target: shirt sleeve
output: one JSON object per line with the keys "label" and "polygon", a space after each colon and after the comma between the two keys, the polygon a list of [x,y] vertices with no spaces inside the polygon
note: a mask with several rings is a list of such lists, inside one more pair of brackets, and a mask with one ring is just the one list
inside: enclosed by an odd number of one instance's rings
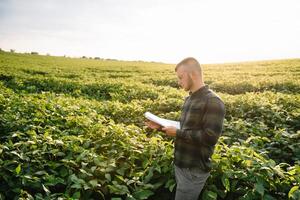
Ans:
{"label": "shirt sleeve", "polygon": [[220,99],[213,97],[215,98],[212,98],[208,99],[206,106],[207,106],[205,110],[206,110],[203,117],[203,124],[201,129],[189,130],[188,129],[184,130],[177,129],[176,132],[176,137],[188,140],[191,142],[206,145],[215,145],[217,142],[222,132],[223,120],[224,120],[225,112],[225,107],[223,103]]}

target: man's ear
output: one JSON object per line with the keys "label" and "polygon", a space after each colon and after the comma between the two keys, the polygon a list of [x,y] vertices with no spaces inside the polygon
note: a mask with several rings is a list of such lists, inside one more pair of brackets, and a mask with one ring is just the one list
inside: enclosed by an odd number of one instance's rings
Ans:
{"label": "man's ear", "polygon": [[194,71],[191,71],[189,74],[189,76],[193,81],[197,79],[198,74]]}

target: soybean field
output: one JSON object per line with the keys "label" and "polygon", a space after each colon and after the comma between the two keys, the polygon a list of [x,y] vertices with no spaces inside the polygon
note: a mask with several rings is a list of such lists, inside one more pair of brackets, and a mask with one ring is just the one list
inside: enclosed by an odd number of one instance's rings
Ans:
{"label": "soybean field", "polygon": [[[183,102],[188,93],[179,88],[173,64],[151,62],[59,57],[12,53],[0,51],[0,199],[47,199],[86,199],[139,200],[143,199],[162,200],[174,199],[176,185],[173,168],[173,139],[158,131],[149,130],[144,124],[144,112],[149,111],[167,119],[178,120]],[[250,200],[254,199],[273,200],[300,199],[300,59],[251,62],[202,65],[205,83],[225,101],[226,113],[222,135],[217,143],[213,157],[213,169],[199,199],[208,200],[224,199],[229,200]]]}

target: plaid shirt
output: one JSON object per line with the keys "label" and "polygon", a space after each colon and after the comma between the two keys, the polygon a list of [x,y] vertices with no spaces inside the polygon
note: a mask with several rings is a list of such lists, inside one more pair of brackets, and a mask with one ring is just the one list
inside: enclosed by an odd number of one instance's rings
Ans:
{"label": "plaid shirt", "polygon": [[193,93],[185,99],[180,120],[180,129],[177,129],[175,143],[175,165],[182,168],[201,168],[202,170],[207,172],[211,170],[211,157],[213,153],[215,144],[217,143],[222,131],[223,121],[225,114],[225,106],[221,99],[206,85]]}

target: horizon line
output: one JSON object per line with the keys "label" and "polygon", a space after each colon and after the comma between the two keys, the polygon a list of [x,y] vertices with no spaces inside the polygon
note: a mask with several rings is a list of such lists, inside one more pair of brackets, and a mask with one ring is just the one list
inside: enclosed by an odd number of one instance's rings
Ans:
{"label": "horizon line", "polygon": [[[140,59],[134,60],[126,60],[114,58],[105,58],[98,56],[90,56],[82,55],[84,56],[79,56],[65,55],[67,54],[61,55],[57,55],[49,53],[41,53],[37,51],[18,51],[14,49],[6,49],[0,48],[0,52],[12,53],[21,54],[25,54],[42,56],[61,57],[76,59],[86,59],[111,61],[130,62],[140,62],[157,63],[162,64],[173,65],[177,63],[169,63],[161,61],[147,60],[138,60]],[[300,59],[300,57],[293,57],[285,58],[287,57],[283,58],[270,58],[262,59],[244,60],[228,61],[201,63],[201,65],[209,65],[228,64],[248,63],[255,62],[264,62],[271,61],[290,60],[295,60]]]}

